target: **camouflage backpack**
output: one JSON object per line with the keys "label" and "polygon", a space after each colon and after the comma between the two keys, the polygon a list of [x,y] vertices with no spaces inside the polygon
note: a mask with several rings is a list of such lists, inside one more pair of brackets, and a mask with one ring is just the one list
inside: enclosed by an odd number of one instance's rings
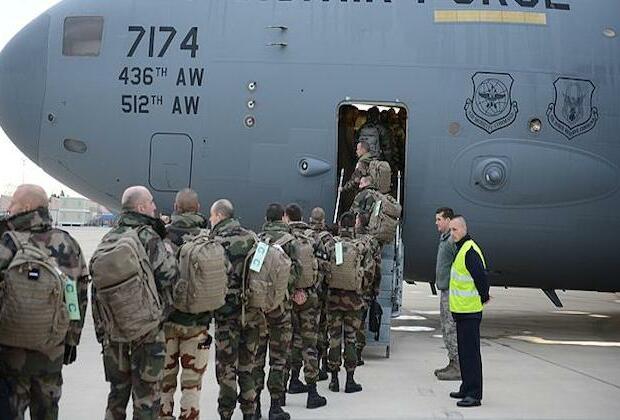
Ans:
{"label": "camouflage backpack", "polygon": [[372,179],[374,184],[380,193],[387,194],[391,191],[391,177],[392,175],[391,168],[388,162],[384,161],[376,160],[372,160],[369,165],[369,174]]}
{"label": "camouflage backpack", "polygon": [[[366,250],[366,246],[362,238],[354,238],[334,237],[336,243],[331,262],[331,275],[328,286],[333,289],[361,292],[364,280],[364,259]],[[339,261],[339,253],[338,248],[342,246],[342,261]]]}
{"label": "camouflage backpack", "polygon": [[382,244],[387,244],[393,241],[402,211],[402,207],[392,196],[380,193],[376,191],[373,192],[375,199],[375,203],[371,211],[368,227],[369,233],[377,239]]}
{"label": "camouflage backpack", "polygon": [[208,234],[204,232],[190,238],[180,249],[178,256],[180,275],[173,292],[174,302],[174,307],[182,312],[195,314],[204,312],[217,310],[225,304],[225,299],[228,292],[228,276],[231,271],[232,267],[224,248],[218,241],[209,238]]}
{"label": "camouflage backpack", "polygon": [[69,325],[69,316],[65,303],[65,290],[66,278],[47,250],[38,246],[31,241],[29,233],[12,231],[7,233],[16,245],[17,251],[5,272],[4,279],[0,284],[0,344],[8,346],[38,351],[45,353],[64,341]]}
{"label": "camouflage backpack", "polygon": [[369,152],[374,156],[378,157],[381,153],[380,152],[380,135],[379,126],[372,124],[365,124],[360,130],[358,138],[358,142],[364,141],[367,142],[370,148]]}
{"label": "camouflage backpack", "polygon": [[313,231],[308,229],[304,232],[294,231],[293,235],[297,241],[299,252],[299,258],[302,268],[302,274],[295,284],[295,288],[302,289],[315,286],[318,280],[319,263],[315,253],[315,242],[312,235]]}
{"label": "camouflage backpack", "polygon": [[292,261],[281,247],[295,238],[291,234],[286,234],[272,245],[269,239],[262,241],[257,237],[254,247],[248,254],[247,287],[248,299],[247,303],[249,307],[262,309],[265,313],[275,309],[288,298],[288,284],[290,277]]}
{"label": "camouflage backpack", "polygon": [[95,304],[98,308],[101,315],[105,332],[112,341],[130,342],[143,336],[158,326],[162,319],[163,310],[156,286],[152,269],[145,249],[139,238],[139,231],[145,228],[131,229],[118,233],[113,231],[104,236],[103,240],[96,249],[90,263],[90,270],[96,294]]}

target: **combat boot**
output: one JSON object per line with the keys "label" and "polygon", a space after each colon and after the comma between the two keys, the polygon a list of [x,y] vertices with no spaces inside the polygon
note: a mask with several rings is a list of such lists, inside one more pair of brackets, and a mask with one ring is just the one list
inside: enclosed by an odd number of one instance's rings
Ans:
{"label": "combat boot", "polygon": [[322,367],[319,370],[318,376],[317,379],[319,381],[327,380],[329,376],[328,377],[327,366],[327,358],[323,358],[321,359],[321,363]]}
{"label": "combat boot", "polygon": [[331,374],[332,375],[331,380],[328,387],[331,391],[335,392],[339,392],[339,386],[338,371],[332,371]]}
{"label": "combat boot", "polygon": [[363,366],[365,363],[363,359],[362,358],[362,349],[357,349],[357,366]]}
{"label": "combat boot", "polygon": [[280,398],[271,398],[271,404],[269,412],[269,420],[290,420],[290,415],[283,410],[280,404]]}
{"label": "combat boot", "polygon": [[436,375],[438,380],[449,381],[454,381],[461,380],[461,376],[460,367],[457,361],[450,361],[450,362],[446,369],[442,371],[439,371]]}
{"label": "combat boot", "polygon": [[293,370],[289,384],[288,392],[291,394],[299,394],[308,392],[307,385],[302,382],[299,378],[300,370]]}
{"label": "combat boot", "polygon": [[327,401],[325,397],[320,396],[317,391],[317,387],[316,384],[307,384],[308,392],[307,403],[306,408],[311,409],[318,408],[326,405]]}
{"label": "combat boot", "polygon": [[347,379],[345,387],[345,393],[354,393],[362,391],[362,386],[354,381],[354,373],[352,370],[351,372],[347,372]]}

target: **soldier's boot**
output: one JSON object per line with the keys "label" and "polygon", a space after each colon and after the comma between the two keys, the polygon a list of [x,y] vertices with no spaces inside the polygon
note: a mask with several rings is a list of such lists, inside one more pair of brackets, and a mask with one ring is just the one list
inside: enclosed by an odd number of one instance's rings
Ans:
{"label": "soldier's boot", "polygon": [[436,376],[439,380],[448,381],[454,381],[461,380],[461,376],[460,367],[457,361],[450,361],[449,365],[448,365],[446,370],[438,372]]}
{"label": "soldier's boot", "polygon": [[280,402],[280,398],[271,398],[271,404],[269,412],[269,420],[290,420],[290,415],[282,409]]}
{"label": "soldier's boot", "polygon": [[448,364],[445,367],[438,369],[435,370],[434,373],[437,376],[440,372],[444,372],[450,368],[453,362],[452,360],[449,360]]}
{"label": "soldier's boot", "polygon": [[351,371],[347,373],[347,379],[345,387],[345,393],[354,393],[362,391],[362,386],[354,381],[354,373],[355,372]]}
{"label": "soldier's boot", "polygon": [[306,384],[304,384],[299,378],[300,372],[299,368],[292,371],[291,378],[289,384],[288,392],[291,394],[297,394],[304,393],[308,392],[308,388]]}
{"label": "soldier's boot", "polygon": [[329,376],[328,377],[327,364],[327,359],[326,357],[321,359],[322,361],[322,366],[319,370],[318,376],[317,379],[319,381],[327,380]]}
{"label": "soldier's boot", "polygon": [[365,364],[364,360],[362,358],[362,351],[364,351],[360,348],[361,349],[357,349],[357,366],[361,366]]}
{"label": "soldier's boot", "polygon": [[306,408],[311,409],[318,408],[326,405],[327,401],[325,397],[320,396],[317,391],[317,387],[316,384],[307,384],[308,392],[307,403]]}
{"label": "soldier's boot", "polygon": [[339,392],[339,386],[338,371],[333,371],[332,373],[332,377],[330,383],[328,387],[330,391],[335,392]]}
{"label": "soldier's boot", "polygon": [[261,403],[260,398],[260,394],[258,394],[256,398],[256,409],[255,413],[253,417],[253,420],[259,420],[262,418]]}

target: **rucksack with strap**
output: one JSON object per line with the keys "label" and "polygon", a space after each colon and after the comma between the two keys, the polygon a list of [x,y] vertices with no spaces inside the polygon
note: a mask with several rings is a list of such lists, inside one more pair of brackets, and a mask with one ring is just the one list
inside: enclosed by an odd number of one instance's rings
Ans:
{"label": "rucksack with strap", "polygon": [[157,289],[152,268],[145,249],[138,236],[140,229],[129,229],[123,232],[111,232],[106,235],[93,254],[90,265],[90,270],[94,286],[96,290],[96,303],[103,322],[104,330],[111,340],[121,342],[130,342],[143,336],[158,326],[162,320],[163,310]]}
{"label": "rucksack with strap", "polygon": [[[363,263],[366,251],[366,246],[363,239],[359,238],[350,238],[336,237],[334,239],[336,243],[331,262],[331,276],[329,279],[329,288],[351,291],[361,292],[364,280],[364,267]],[[339,261],[339,247],[342,247],[342,261]]]}
{"label": "rucksack with strap", "polygon": [[388,162],[384,161],[376,160],[372,160],[369,165],[368,173],[372,180],[378,191],[384,194],[388,194],[391,189],[392,173],[391,168]]}
{"label": "rucksack with strap", "polygon": [[262,241],[256,237],[256,243],[248,255],[247,266],[247,306],[257,308],[265,312],[269,312],[275,309],[288,298],[288,284],[291,273],[291,260],[281,247],[295,238],[291,234],[286,234],[272,245],[269,239]]}
{"label": "rucksack with strap", "polygon": [[70,322],[65,300],[66,275],[62,272],[48,250],[33,243],[30,233],[10,231],[6,233],[12,238],[17,250],[4,274],[4,279],[0,284],[0,344],[45,353],[64,342]]}
{"label": "rucksack with strap", "polygon": [[292,232],[298,244],[299,255],[298,255],[302,268],[302,274],[295,284],[295,288],[302,289],[315,286],[318,280],[318,275],[319,263],[315,253],[315,242],[312,235],[313,232],[310,228],[303,232],[296,230]]}
{"label": "rucksack with strap", "polygon": [[373,191],[375,202],[371,211],[368,227],[369,233],[377,239],[382,244],[388,244],[394,239],[402,210],[402,206],[392,196]]}
{"label": "rucksack with strap", "polygon": [[207,233],[203,232],[191,238],[179,249],[178,259],[180,275],[173,292],[174,302],[174,307],[182,312],[194,314],[217,310],[225,304],[225,299],[228,292],[228,276],[232,268],[223,246],[217,240],[211,239]]}
{"label": "rucksack with strap", "polygon": [[377,157],[381,155],[380,138],[381,133],[378,126],[374,124],[365,124],[360,130],[358,138],[358,142],[364,141],[364,142],[368,143],[370,149],[369,151],[372,155]]}

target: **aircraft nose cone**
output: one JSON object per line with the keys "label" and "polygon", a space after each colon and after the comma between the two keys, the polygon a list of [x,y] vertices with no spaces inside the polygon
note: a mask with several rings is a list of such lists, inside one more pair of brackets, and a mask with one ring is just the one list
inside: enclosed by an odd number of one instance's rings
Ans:
{"label": "aircraft nose cone", "polygon": [[15,145],[31,159],[38,162],[39,141],[41,124],[41,115],[45,91],[47,67],[48,39],[50,16],[45,14],[33,21],[15,36],[0,53],[0,125]]}

